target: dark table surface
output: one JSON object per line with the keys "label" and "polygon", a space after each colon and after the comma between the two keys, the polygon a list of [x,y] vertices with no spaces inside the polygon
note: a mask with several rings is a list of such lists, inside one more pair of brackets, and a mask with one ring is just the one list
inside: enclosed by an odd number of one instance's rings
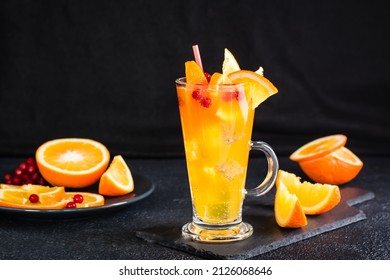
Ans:
{"label": "dark table surface", "polygon": [[[184,158],[169,158],[165,159],[126,159],[132,172],[144,175],[154,183],[155,189],[153,193],[144,199],[113,212],[101,213],[97,216],[74,219],[26,219],[18,215],[5,213],[0,208],[0,259],[102,259],[106,260],[125,259],[200,259],[199,256],[145,241],[136,236],[136,232],[156,224],[185,223],[191,219],[191,206]],[[256,256],[252,259],[390,259],[390,157],[361,157],[365,165],[357,178],[340,187],[353,187],[365,189],[375,194],[375,198],[355,206],[365,213],[366,219]],[[257,171],[265,164],[262,158],[251,158],[248,174],[248,184],[254,184],[261,175]],[[0,163],[1,177],[6,172],[15,168],[24,158],[1,158]],[[297,165],[286,158],[280,158],[280,168],[297,174],[306,179]],[[262,199],[273,202],[274,189]],[[245,207],[243,215],[245,221]]]}

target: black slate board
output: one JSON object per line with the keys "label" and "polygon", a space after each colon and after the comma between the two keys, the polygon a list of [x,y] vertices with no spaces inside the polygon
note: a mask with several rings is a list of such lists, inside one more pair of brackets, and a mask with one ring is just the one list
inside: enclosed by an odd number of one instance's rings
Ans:
{"label": "black slate board", "polygon": [[193,254],[203,258],[214,259],[247,259],[305,239],[366,219],[365,214],[360,210],[352,206],[374,198],[375,196],[372,192],[368,192],[362,189],[349,187],[350,188],[341,188],[341,201],[335,208],[328,212],[315,216],[307,216],[308,220],[308,225],[302,228],[296,229],[288,229],[280,228],[276,223],[274,218],[273,205],[254,205],[244,206],[244,211],[243,220],[251,224],[254,229],[254,234],[249,238],[243,241],[236,242],[225,244],[211,244],[199,243],[182,238],[181,233],[181,228],[183,224],[167,224],[159,225],[136,232],[136,236],[149,242],[158,244]]}

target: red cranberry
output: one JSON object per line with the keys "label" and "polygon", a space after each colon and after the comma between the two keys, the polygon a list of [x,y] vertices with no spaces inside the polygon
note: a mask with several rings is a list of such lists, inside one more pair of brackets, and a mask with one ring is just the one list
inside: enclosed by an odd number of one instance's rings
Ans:
{"label": "red cranberry", "polygon": [[41,176],[38,181],[36,183],[40,185],[44,185],[47,183],[45,181]]}
{"label": "red cranberry", "polygon": [[26,170],[27,166],[28,165],[24,162],[19,165],[19,169],[24,170],[22,171]]}
{"label": "red cranberry", "polygon": [[203,107],[208,108],[211,106],[212,101],[210,97],[204,96],[200,99],[200,103]]}
{"label": "red cranberry", "polygon": [[80,194],[76,194],[75,196],[74,194],[73,201],[76,203],[82,203],[83,201],[83,196]]}
{"label": "red cranberry", "polygon": [[196,100],[200,100],[202,96],[201,92],[198,90],[194,90],[192,93],[192,97]]}
{"label": "red cranberry", "polygon": [[68,202],[66,206],[66,208],[76,208],[77,207],[75,202],[71,201],[72,202]]}
{"label": "red cranberry", "polygon": [[15,169],[15,172],[14,172],[16,176],[21,176],[23,174],[23,170],[19,168]]}
{"label": "red cranberry", "polygon": [[26,161],[25,161],[27,165],[35,165],[36,163],[34,158],[30,157],[31,158],[27,158]]}
{"label": "red cranberry", "polygon": [[211,76],[208,72],[204,72],[204,76],[205,76],[208,82],[210,82]]}
{"label": "red cranberry", "polygon": [[29,201],[32,203],[36,203],[39,202],[39,196],[36,194],[31,194],[29,197]]}
{"label": "red cranberry", "polygon": [[240,90],[239,91],[238,89],[236,98],[239,102],[240,101],[244,100],[245,96],[245,95],[244,91]]}
{"label": "red cranberry", "polygon": [[34,174],[36,172],[37,168],[35,165],[29,165],[27,168],[27,172],[30,174]]}
{"label": "red cranberry", "polygon": [[4,177],[5,181],[13,180],[12,179],[12,174],[8,173],[7,174],[6,173]]}
{"label": "red cranberry", "polygon": [[19,177],[13,177],[12,180],[12,184],[16,185],[20,185],[22,183],[22,179]]}
{"label": "red cranberry", "polygon": [[221,97],[223,101],[228,102],[229,102],[235,99],[236,101],[238,96],[238,91],[233,91],[235,92],[222,92]]}

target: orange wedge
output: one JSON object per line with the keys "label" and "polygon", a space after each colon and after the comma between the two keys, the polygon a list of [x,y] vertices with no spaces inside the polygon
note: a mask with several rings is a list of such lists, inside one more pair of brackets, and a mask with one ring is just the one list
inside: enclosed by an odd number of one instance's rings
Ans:
{"label": "orange wedge", "polygon": [[292,173],[287,172],[279,169],[278,176],[276,182],[277,189],[281,185],[285,186],[291,194],[296,195],[298,199],[302,206],[304,213],[310,215],[315,215],[323,213],[328,211],[334,208],[340,201],[341,197],[338,185],[322,184],[317,183],[313,184],[309,182],[301,182],[301,178]]}
{"label": "orange wedge", "polygon": [[232,84],[231,80],[227,77],[229,76],[216,72],[211,76],[209,84],[210,86],[214,85],[231,84]]}
{"label": "orange wedge", "polygon": [[71,201],[73,201],[74,195],[79,194],[83,196],[83,202],[81,203],[76,203],[76,207],[79,208],[84,208],[100,206],[104,205],[105,200],[103,196],[99,194],[87,192],[66,192],[65,194],[64,201],[66,202],[65,204]]}
{"label": "orange wedge", "polygon": [[347,147],[342,147],[322,157],[306,161],[299,162],[300,167],[309,178],[316,182],[326,184],[334,184],[339,185],[344,184],[350,181],[356,177],[361,170],[363,166],[363,162],[351,151]]}
{"label": "orange wedge", "polygon": [[36,161],[41,175],[51,184],[57,186],[62,186],[74,188],[83,188],[97,182],[106,169],[109,163],[110,155],[106,147],[102,144],[96,141],[90,139],[76,138],[65,138],[63,139],[57,139],[46,142],[39,147],[36,152]]}
{"label": "orange wedge", "polygon": [[226,76],[233,72],[235,72],[241,70],[239,65],[237,61],[231,52],[226,48],[224,50],[224,59],[222,67],[222,74]]}
{"label": "orange wedge", "polygon": [[[42,209],[59,209],[64,208],[67,202],[63,199],[65,195],[64,187],[50,187],[35,185],[24,185],[20,187],[16,186],[8,185],[3,184],[0,190],[0,206],[19,208]],[[38,202],[34,203],[30,202],[29,198],[31,194],[36,194],[39,198]]]}
{"label": "orange wedge", "polygon": [[203,84],[207,85],[208,83],[206,76],[205,76],[203,71],[198,65],[195,61],[187,61],[185,64],[185,70],[186,78],[186,82],[190,84]]}
{"label": "orange wedge", "polygon": [[298,228],[307,225],[307,220],[305,215],[301,204],[298,199],[296,195],[290,193],[287,188],[282,182],[278,182],[280,183],[276,187],[276,191],[274,207],[275,217],[277,223],[280,227],[291,228]]}
{"label": "orange wedge", "polygon": [[229,79],[234,83],[242,83],[245,87],[245,91],[247,95],[247,100],[251,100],[252,108],[254,109],[271,96],[277,93],[278,91],[277,89],[268,79],[261,75],[252,71],[246,70],[238,70],[240,71],[233,72],[228,75]]}
{"label": "orange wedge", "polygon": [[128,166],[124,160],[122,156],[119,155],[114,157],[112,162],[106,172],[102,176],[99,183],[99,193],[106,196],[117,196],[127,194],[134,190],[134,184],[132,175]]}
{"label": "orange wedge", "polygon": [[290,155],[290,159],[297,162],[303,161],[310,160],[321,157],[332,152],[345,145],[347,140],[347,136],[340,134],[334,134],[336,135],[331,135],[319,138],[309,142],[298,149]]}

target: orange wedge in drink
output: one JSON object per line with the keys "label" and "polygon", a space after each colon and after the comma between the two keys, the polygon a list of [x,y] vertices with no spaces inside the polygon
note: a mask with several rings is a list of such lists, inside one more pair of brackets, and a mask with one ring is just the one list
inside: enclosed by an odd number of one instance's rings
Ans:
{"label": "orange wedge in drink", "polygon": [[122,156],[119,155],[114,157],[112,162],[106,172],[102,176],[99,183],[99,193],[106,196],[116,196],[128,194],[134,190],[134,183],[132,175],[130,170],[128,166]]}
{"label": "orange wedge in drink", "polygon": [[282,185],[286,187],[289,193],[296,195],[298,199],[302,206],[304,213],[308,215],[317,215],[328,211],[334,208],[340,201],[341,197],[339,187],[336,185],[325,184],[315,183],[314,184],[306,181],[301,182],[301,178],[292,173],[287,172],[279,169],[278,176],[276,182],[276,187]]}
{"label": "orange wedge in drink", "polygon": [[207,85],[208,83],[206,76],[205,76],[203,71],[198,65],[195,61],[187,61],[185,64],[185,68],[186,82],[190,84],[202,84]]}
{"label": "orange wedge in drink", "polygon": [[244,84],[247,100],[251,100],[252,108],[254,109],[271,96],[278,92],[277,88],[273,84],[273,83],[263,76],[259,74],[252,71],[246,70],[238,70],[240,71],[233,72],[228,75],[228,78],[235,84],[241,83]]}
{"label": "orange wedge in drink", "polygon": [[82,188],[93,184],[98,181],[106,169],[109,163],[110,155],[106,147],[102,144],[96,141],[90,139],[76,138],[66,138],[62,139],[57,139],[46,142],[39,147],[36,152],[36,161],[41,174],[51,185],[58,186],[62,186],[74,188]]}
{"label": "orange wedge in drink", "polygon": [[239,65],[236,59],[232,53],[226,48],[224,50],[224,60],[222,66],[222,74],[226,76],[233,72],[235,72],[241,70]]}
{"label": "orange wedge in drink", "polygon": [[325,184],[331,184],[340,185],[348,182],[355,178],[361,170],[363,166],[363,162],[350,150],[344,146],[347,140],[347,137],[343,135],[337,134],[320,138],[312,141],[306,144],[291,154],[290,159],[297,162],[306,175],[315,182]]}

